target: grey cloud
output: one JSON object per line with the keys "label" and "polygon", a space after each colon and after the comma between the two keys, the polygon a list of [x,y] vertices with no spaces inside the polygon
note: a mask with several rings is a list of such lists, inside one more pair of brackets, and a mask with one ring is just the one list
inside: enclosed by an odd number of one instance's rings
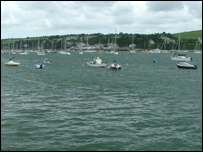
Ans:
{"label": "grey cloud", "polygon": [[184,6],[182,1],[147,1],[146,4],[148,10],[151,11],[156,11],[154,12],[159,11],[172,11],[180,9],[184,9]]}
{"label": "grey cloud", "polygon": [[[129,33],[152,33],[163,32],[163,31],[172,33],[178,30],[182,31],[193,30],[198,30],[202,28],[202,2],[198,1],[191,2],[177,1],[170,2],[164,1],[160,2],[150,1],[140,3],[139,1],[133,4],[129,1],[2,1],[1,12],[1,35],[4,37],[18,37],[22,35],[21,37],[29,37],[39,35],[53,35],[74,34],[87,33],[85,34],[98,33],[115,33],[115,27],[117,27],[117,32]],[[15,31],[23,31],[21,32],[13,32]]]}
{"label": "grey cloud", "polygon": [[77,5],[82,6],[95,7],[93,8],[97,7],[96,8],[106,7],[107,8],[112,6],[118,2],[115,1],[76,1],[79,2],[75,4],[79,4]]}
{"label": "grey cloud", "polygon": [[187,9],[188,9],[188,13],[195,15],[197,18],[202,19],[202,1],[196,1],[194,4],[194,1],[186,1],[184,4]]}

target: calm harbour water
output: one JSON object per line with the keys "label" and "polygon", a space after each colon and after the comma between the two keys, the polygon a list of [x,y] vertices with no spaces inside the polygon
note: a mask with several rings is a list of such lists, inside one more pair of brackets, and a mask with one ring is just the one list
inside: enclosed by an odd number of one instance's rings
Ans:
{"label": "calm harbour water", "polygon": [[[39,56],[34,53],[30,53],[26,56],[16,54],[14,61],[22,63],[17,67],[4,66],[8,59],[8,55],[4,54],[1,55],[1,151],[8,151],[87,151],[133,151],[202,151],[202,54],[190,53],[186,54],[193,57],[192,63],[197,65],[199,69],[178,69],[176,66],[177,61],[170,61],[170,53],[150,54],[142,54],[138,53],[131,55],[127,55],[126,52],[120,52],[115,56],[118,62],[122,65],[122,69],[116,71],[105,68],[92,68],[85,65],[85,58],[93,59],[98,55],[95,53],[85,53],[81,55],[71,51],[71,55],[65,55],[48,53],[44,56]],[[45,69],[36,69],[34,65],[36,63],[42,62],[45,58],[49,58],[53,61],[52,65],[45,65]],[[101,57],[109,66],[113,61],[114,55],[106,54]],[[158,59],[157,63],[151,62],[154,57]]]}

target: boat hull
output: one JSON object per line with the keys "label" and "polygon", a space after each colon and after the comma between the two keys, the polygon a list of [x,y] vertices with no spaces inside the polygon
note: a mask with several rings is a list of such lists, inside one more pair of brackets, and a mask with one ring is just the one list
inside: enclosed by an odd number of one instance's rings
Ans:
{"label": "boat hull", "polygon": [[110,67],[110,69],[115,70],[121,69],[121,67],[116,68],[118,67]]}
{"label": "boat hull", "polygon": [[87,62],[87,66],[97,68],[105,68],[106,67],[106,63],[102,63],[100,64],[94,63],[90,61],[91,62]]}
{"label": "boat hull", "polygon": [[87,66],[92,67],[99,68],[106,67],[106,62],[103,62],[98,56],[95,60],[94,58],[93,61],[91,61],[87,62]]}
{"label": "boat hull", "polygon": [[178,56],[176,57],[171,57],[171,60],[176,61],[187,61],[185,62],[189,61],[192,61],[192,57]]}
{"label": "boat hull", "polygon": [[18,54],[20,55],[27,55],[27,53],[25,52],[21,53]]}
{"label": "boat hull", "polygon": [[36,54],[37,55],[45,55],[45,52],[38,51]]}
{"label": "boat hull", "polygon": [[70,53],[68,52],[59,52],[59,54],[63,54],[70,55]]}
{"label": "boat hull", "polygon": [[53,64],[50,62],[43,62],[46,64]]}
{"label": "boat hull", "polygon": [[118,64],[116,63],[114,63],[110,65],[110,69],[116,70],[121,69],[121,66]]}
{"label": "boat hull", "polygon": [[197,69],[197,66],[190,67],[186,66],[183,66],[177,65],[178,68],[185,69]]}
{"label": "boat hull", "polygon": [[35,67],[38,69],[44,69],[45,68],[44,64],[40,65],[41,64],[35,64]]}
{"label": "boat hull", "polygon": [[87,63],[87,66],[91,67],[100,68],[106,67],[106,64],[95,64]]}
{"label": "boat hull", "polygon": [[5,65],[8,66],[19,66],[21,64],[16,62],[15,62],[11,60],[11,61],[6,62]]}
{"label": "boat hull", "polygon": [[52,64],[52,63],[51,59],[45,58],[43,62],[43,63],[48,64]]}
{"label": "boat hull", "polygon": [[183,69],[197,69],[197,66],[195,65],[190,64],[186,62],[187,63],[183,62],[181,62],[177,64],[177,67]]}
{"label": "boat hull", "polygon": [[5,63],[5,65],[10,66],[19,66],[20,64],[21,63],[9,64]]}

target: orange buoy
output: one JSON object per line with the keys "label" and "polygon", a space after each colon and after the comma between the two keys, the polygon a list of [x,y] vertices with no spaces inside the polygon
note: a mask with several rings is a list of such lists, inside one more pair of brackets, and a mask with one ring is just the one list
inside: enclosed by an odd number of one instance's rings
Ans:
{"label": "orange buoy", "polygon": [[110,66],[106,67],[109,69],[110,69]]}

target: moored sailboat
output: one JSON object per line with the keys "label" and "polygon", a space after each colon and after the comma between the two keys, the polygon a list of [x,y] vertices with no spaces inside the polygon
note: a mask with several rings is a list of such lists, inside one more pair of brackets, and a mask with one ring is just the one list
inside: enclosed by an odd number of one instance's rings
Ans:
{"label": "moored sailboat", "polygon": [[[16,57],[10,58],[10,57],[10,53],[9,53],[9,57],[10,59],[9,60],[9,61],[4,64],[7,66],[19,66],[20,64],[21,63],[15,62],[12,60]],[[9,42],[9,46],[8,49],[9,47],[9,52],[10,52],[10,39]]]}
{"label": "moored sailboat", "polygon": [[[178,53],[177,53],[173,53],[171,57],[171,60],[176,61],[192,61],[192,57],[187,57],[186,54],[182,55]],[[179,41],[178,52],[180,51],[180,33],[179,36]]]}
{"label": "moored sailboat", "polygon": [[12,60],[16,57],[14,57],[12,58],[7,62],[6,61],[5,65],[10,66],[19,66],[21,64],[17,62],[15,62]]}
{"label": "moored sailboat", "polygon": [[[121,69],[121,65],[118,63],[117,62],[115,58],[115,55],[114,57],[114,63],[110,64],[111,65],[107,68],[111,69],[115,69],[116,70]],[[115,39],[114,52],[115,52],[116,38],[116,28],[115,30]]]}

